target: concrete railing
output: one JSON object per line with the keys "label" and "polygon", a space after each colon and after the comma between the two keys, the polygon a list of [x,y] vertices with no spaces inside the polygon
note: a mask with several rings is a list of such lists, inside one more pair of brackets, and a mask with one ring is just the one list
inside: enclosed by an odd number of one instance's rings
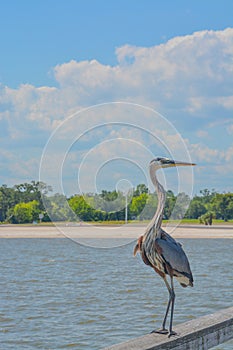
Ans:
{"label": "concrete railing", "polygon": [[177,350],[206,350],[225,342],[233,338],[233,307],[205,316],[201,317],[176,326],[174,328],[178,335],[168,338],[168,336],[154,333],[139,337],[120,344],[115,345],[108,347],[102,350],[166,350],[170,349]]}

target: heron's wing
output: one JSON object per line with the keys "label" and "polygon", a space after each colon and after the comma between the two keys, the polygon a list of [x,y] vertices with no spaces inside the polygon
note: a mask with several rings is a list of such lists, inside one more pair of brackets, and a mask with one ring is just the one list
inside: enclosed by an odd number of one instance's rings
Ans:
{"label": "heron's wing", "polygon": [[179,242],[178,242],[171,236],[165,231],[162,229],[160,229],[161,234],[161,238],[169,242],[180,245],[182,248],[182,244]]}
{"label": "heron's wing", "polygon": [[186,255],[180,244],[173,239],[170,235],[166,234],[163,238],[156,239],[156,242],[159,246],[161,250],[160,255],[169,266],[176,271],[191,277],[192,275],[189,263]]}

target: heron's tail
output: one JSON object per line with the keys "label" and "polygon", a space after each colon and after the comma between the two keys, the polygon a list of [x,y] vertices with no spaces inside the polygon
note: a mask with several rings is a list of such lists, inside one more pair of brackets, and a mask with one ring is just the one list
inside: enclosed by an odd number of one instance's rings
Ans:
{"label": "heron's tail", "polygon": [[137,243],[134,248],[134,253],[133,251],[134,257],[136,255],[138,251],[141,252],[141,248],[143,239],[143,236],[140,236],[137,241]]}
{"label": "heron's tail", "polygon": [[133,255],[136,256],[137,252],[141,251],[140,250],[139,244],[137,243],[134,248]]}

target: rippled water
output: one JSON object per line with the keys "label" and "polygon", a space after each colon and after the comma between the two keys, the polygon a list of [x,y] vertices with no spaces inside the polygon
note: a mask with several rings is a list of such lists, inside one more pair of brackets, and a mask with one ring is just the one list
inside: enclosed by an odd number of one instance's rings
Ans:
{"label": "rippled water", "polygon": [[[132,254],[133,244],[113,249],[98,249],[83,247],[67,239],[0,239],[1,274],[0,285],[0,348],[5,350],[10,349],[76,349],[83,350],[98,349],[145,334],[160,326],[166,306],[167,294],[163,281],[150,268],[143,264],[140,257],[133,258]],[[232,306],[232,240],[222,239],[210,240],[212,239],[180,239],[188,255],[194,275],[195,288],[182,288],[176,284],[176,303],[174,325],[218,310]],[[219,346],[215,349],[228,350],[233,349],[233,341]]]}

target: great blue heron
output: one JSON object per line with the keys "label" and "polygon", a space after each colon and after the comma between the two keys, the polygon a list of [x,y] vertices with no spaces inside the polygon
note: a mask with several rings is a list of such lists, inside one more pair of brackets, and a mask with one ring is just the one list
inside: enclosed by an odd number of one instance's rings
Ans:
{"label": "great blue heron", "polygon": [[[139,251],[145,264],[150,266],[162,277],[169,292],[169,298],[164,318],[161,329],[153,332],[164,334],[169,334],[169,337],[176,334],[172,328],[175,295],[173,281],[173,276],[178,280],[182,287],[193,286],[193,278],[188,259],[180,243],[179,243],[161,228],[162,220],[166,197],[166,193],[163,187],[159,182],[155,174],[158,169],[163,168],[181,166],[191,166],[196,164],[172,160],[159,157],[152,160],[149,167],[150,175],[152,181],[157,191],[158,199],[158,205],[154,216],[148,226],[144,235],[140,236],[134,249],[134,256]],[[170,307],[171,305],[171,310],[169,332],[166,328],[166,322]],[[170,285],[167,279],[167,274],[170,278]]]}

